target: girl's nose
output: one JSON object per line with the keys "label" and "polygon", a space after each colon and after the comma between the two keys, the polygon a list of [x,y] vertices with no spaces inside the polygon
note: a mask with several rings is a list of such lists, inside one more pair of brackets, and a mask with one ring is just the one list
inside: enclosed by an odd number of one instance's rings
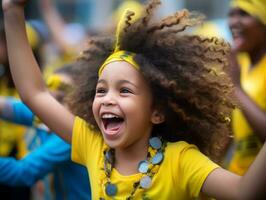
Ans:
{"label": "girl's nose", "polygon": [[104,106],[108,106],[115,105],[115,101],[116,103],[115,98],[112,94],[108,94],[103,98],[102,105]]}

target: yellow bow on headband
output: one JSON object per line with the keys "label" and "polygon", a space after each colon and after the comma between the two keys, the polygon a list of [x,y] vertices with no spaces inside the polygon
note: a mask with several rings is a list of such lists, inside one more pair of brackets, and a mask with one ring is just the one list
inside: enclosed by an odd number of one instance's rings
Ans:
{"label": "yellow bow on headband", "polygon": [[257,17],[266,27],[266,0],[232,0],[231,5],[231,7],[237,7],[245,11],[251,15],[252,16]]}
{"label": "yellow bow on headband", "polygon": [[102,72],[106,65],[107,65],[112,62],[120,61],[124,61],[130,64],[135,68],[138,69],[140,68],[138,64],[135,62],[134,57],[136,54],[132,52],[121,50],[120,49],[120,41],[121,33],[124,27],[124,20],[128,12],[131,12],[127,9],[126,9],[119,21],[116,31],[116,40],[114,52],[106,59],[99,69],[98,74],[99,77],[102,73]]}

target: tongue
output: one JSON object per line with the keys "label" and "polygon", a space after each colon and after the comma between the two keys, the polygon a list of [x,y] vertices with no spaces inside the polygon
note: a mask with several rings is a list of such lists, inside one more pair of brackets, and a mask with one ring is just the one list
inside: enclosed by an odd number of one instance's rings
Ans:
{"label": "tongue", "polygon": [[121,122],[109,122],[106,127],[107,132],[108,131],[112,131],[110,132],[116,131],[120,128],[121,124]]}

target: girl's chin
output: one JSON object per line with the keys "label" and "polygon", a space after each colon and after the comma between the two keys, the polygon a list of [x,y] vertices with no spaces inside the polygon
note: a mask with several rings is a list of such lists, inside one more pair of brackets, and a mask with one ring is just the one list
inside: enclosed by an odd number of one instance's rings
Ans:
{"label": "girl's chin", "polygon": [[120,140],[121,140],[120,138],[121,134],[117,133],[118,134],[110,134],[103,132],[103,135],[105,142],[109,147],[113,148],[119,146]]}
{"label": "girl's chin", "polygon": [[110,148],[115,149],[121,148],[122,145],[120,141],[117,140],[115,141],[112,140],[112,141],[105,139],[105,142]]}

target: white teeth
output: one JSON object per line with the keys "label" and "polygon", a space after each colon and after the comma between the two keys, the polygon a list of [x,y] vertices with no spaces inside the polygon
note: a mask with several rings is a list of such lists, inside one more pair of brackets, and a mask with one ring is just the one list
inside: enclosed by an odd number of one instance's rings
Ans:
{"label": "white teeth", "polygon": [[102,117],[103,119],[116,118],[120,118],[116,115],[112,114],[103,114]]}

